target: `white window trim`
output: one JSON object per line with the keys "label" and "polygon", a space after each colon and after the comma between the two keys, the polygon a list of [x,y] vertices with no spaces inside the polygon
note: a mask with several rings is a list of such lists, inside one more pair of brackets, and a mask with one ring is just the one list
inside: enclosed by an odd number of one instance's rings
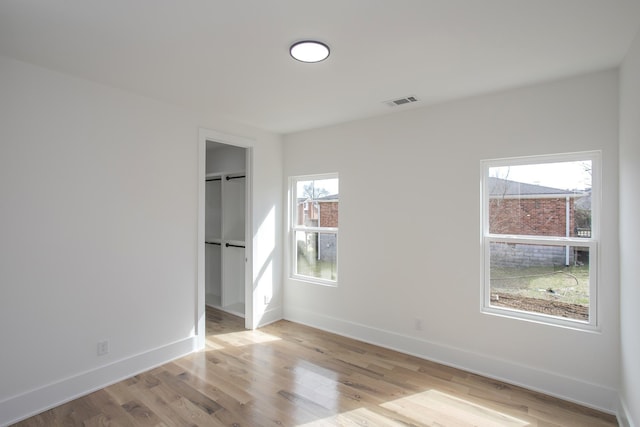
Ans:
{"label": "white window trim", "polygon": [[339,173],[328,173],[326,174],[300,175],[289,177],[289,229],[290,237],[289,241],[290,255],[289,277],[294,280],[334,287],[338,286],[338,280],[331,280],[298,274],[296,273],[297,265],[296,231],[315,232],[325,234],[335,234],[337,239],[336,256],[336,272],[340,272],[338,259],[339,247],[339,228],[331,227],[318,227],[298,226],[295,224],[297,216],[297,182],[302,181],[332,179],[339,179]]}
{"label": "white window trim", "polygon": [[[481,161],[481,198],[481,302],[480,307],[482,313],[523,320],[548,325],[557,326],[586,331],[599,331],[598,310],[599,258],[598,250],[600,238],[601,173],[602,164],[600,151],[588,151],[584,152],[485,160]],[[533,236],[489,234],[489,204],[488,173],[490,167],[510,166],[591,160],[592,164],[591,209],[591,238],[565,237]],[[491,242],[519,243],[561,246],[580,246],[589,248],[589,266],[590,284],[589,321],[583,321],[495,306],[491,306],[490,265],[490,246]]]}

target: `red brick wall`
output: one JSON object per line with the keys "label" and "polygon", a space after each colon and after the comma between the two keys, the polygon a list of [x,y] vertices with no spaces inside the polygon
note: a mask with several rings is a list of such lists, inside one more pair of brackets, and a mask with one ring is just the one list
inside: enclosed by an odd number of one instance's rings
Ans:
{"label": "red brick wall", "polygon": [[[489,210],[490,232],[498,234],[515,234],[543,236],[566,236],[566,198],[532,199],[501,199],[496,198],[490,200]],[[575,236],[574,217],[574,199],[571,197],[569,206],[570,214],[570,236]]]}
{"label": "red brick wall", "polygon": [[319,202],[320,210],[320,227],[338,227],[338,202]]}

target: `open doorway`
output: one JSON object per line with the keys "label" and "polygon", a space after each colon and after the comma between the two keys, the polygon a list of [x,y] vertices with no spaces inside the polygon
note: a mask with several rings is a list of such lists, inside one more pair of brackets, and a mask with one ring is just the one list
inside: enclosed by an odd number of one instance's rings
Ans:
{"label": "open doorway", "polygon": [[246,148],[224,144],[207,140],[206,145],[205,203],[205,304],[245,318],[245,257],[246,183]]}
{"label": "open doorway", "polygon": [[252,274],[251,253],[251,179],[252,169],[250,141],[240,138],[211,131],[201,130],[199,141],[199,209],[198,234],[198,272],[197,331],[199,346],[204,346],[204,328],[205,304],[244,318],[246,327],[251,328],[253,323],[251,278]]}

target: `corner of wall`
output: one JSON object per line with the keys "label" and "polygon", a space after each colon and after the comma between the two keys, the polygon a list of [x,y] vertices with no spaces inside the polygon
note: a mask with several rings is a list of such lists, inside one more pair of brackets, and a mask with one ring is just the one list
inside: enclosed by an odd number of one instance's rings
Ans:
{"label": "corner of wall", "polygon": [[618,397],[616,416],[618,423],[620,427],[636,427],[631,420],[630,411],[629,413],[628,407],[621,393]]}
{"label": "corner of wall", "polygon": [[620,390],[619,421],[621,426],[636,427],[640,421],[640,409],[637,404],[640,397],[640,369],[637,363],[640,352],[640,339],[637,332],[637,325],[640,320],[640,314],[637,309],[637,305],[640,301],[640,290],[637,286],[637,278],[640,271],[636,258],[639,247],[640,228],[637,222],[637,213],[640,206],[637,195],[637,183],[640,176],[640,127],[637,118],[640,113],[640,29],[639,29],[620,68],[620,97],[619,182],[620,260],[620,339],[621,345],[620,364]]}

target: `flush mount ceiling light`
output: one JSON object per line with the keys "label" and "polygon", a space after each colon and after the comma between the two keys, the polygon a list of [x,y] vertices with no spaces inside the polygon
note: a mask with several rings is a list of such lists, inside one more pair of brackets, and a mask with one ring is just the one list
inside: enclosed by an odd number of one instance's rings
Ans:
{"label": "flush mount ceiling light", "polygon": [[312,63],[323,61],[329,56],[330,50],[328,46],[322,42],[310,40],[304,40],[306,41],[295,42],[290,48],[290,53],[293,58],[301,62]]}

